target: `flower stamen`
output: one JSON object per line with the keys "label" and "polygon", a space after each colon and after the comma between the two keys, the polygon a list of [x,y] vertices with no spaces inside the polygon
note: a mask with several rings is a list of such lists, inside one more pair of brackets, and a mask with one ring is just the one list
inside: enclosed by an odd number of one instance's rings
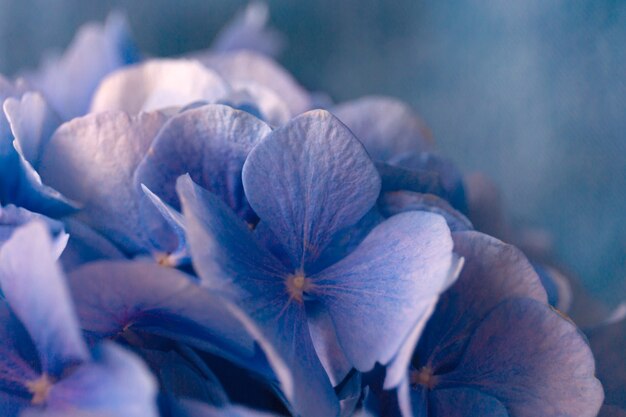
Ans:
{"label": "flower stamen", "polygon": [[303,302],[303,295],[305,291],[311,286],[310,279],[306,278],[303,272],[298,272],[287,277],[286,282],[287,290],[291,298],[299,302]]}
{"label": "flower stamen", "polygon": [[44,373],[38,379],[26,382],[25,385],[28,390],[33,396],[31,402],[34,405],[41,405],[45,403],[52,387],[54,382],[48,375]]}

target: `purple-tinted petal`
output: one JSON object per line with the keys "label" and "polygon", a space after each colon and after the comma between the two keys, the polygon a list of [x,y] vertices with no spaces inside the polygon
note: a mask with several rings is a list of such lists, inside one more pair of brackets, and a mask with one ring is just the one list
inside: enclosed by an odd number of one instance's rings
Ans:
{"label": "purple-tinted petal", "polygon": [[352,253],[342,260],[312,277],[313,286],[310,292],[327,306],[337,331],[338,339],[348,358],[359,371],[367,371],[373,368],[376,362],[387,364],[397,352],[403,342],[417,323],[426,321],[438,294],[445,290],[450,272],[455,264],[455,258],[452,252],[452,240],[444,219],[440,216],[423,212],[407,212],[392,217],[375,228]]}
{"label": "purple-tinted petal", "polygon": [[111,343],[105,343],[97,348],[94,352],[94,361],[80,366],[71,374],[57,383],[51,388],[47,401],[47,409],[52,412],[78,410],[92,413],[97,416],[101,413],[105,415],[131,417],[145,417],[158,416],[156,405],[157,386],[154,378],[138,357]]}
{"label": "purple-tinted petal", "polygon": [[285,45],[285,40],[281,33],[268,26],[269,18],[269,10],[267,4],[259,1],[255,1],[248,4],[246,8],[238,12],[236,16],[224,27],[220,31],[213,42],[211,49],[216,52],[222,53],[231,51],[242,50],[251,50],[269,56],[276,56],[281,52]]}
{"label": "purple-tinted petal", "polygon": [[195,101],[204,100],[215,102],[228,93],[230,89],[224,80],[212,70],[206,68],[198,62],[193,60],[154,59],[143,63],[114,72],[103,80],[94,96],[90,112],[100,112],[114,110],[122,111],[132,114],[136,114],[142,111],[148,111],[183,106]]}
{"label": "purple-tinted petal", "polygon": [[259,326],[289,367],[295,381],[307,380],[307,384],[295,384],[293,393],[285,393],[298,414],[305,415],[335,415],[338,411],[338,402],[331,385],[316,354],[309,334],[302,300],[292,299],[288,287],[288,272],[268,250],[259,245],[251,231],[219,198],[195,185],[186,175],[178,181],[177,189],[183,206],[193,264],[204,285],[226,292]]}
{"label": "purple-tinted petal", "polygon": [[453,232],[460,231],[472,230],[473,226],[465,216],[456,210],[447,202],[441,198],[431,194],[424,194],[408,191],[398,191],[392,192],[384,193],[379,200],[379,206],[382,214],[388,217],[406,211],[414,210],[421,211],[426,211],[438,214],[444,217],[449,227]]}
{"label": "purple-tinted petal", "polygon": [[[40,214],[31,212],[23,208],[12,205],[3,206],[5,207],[0,206],[0,246],[11,237],[16,228],[32,221],[37,220],[45,223],[52,235],[57,236],[62,235],[65,226],[60,221],[54,220]],[[59,254],[62,250],[56,253]]]}
{"label": "purple-tinted petal", "polygon": [[475,331],[457,368],[450,373],[439,376],[441,388],[458,385],[472,387],[501,401],[512,415],[523,417],[539,416],[552,417],[593,417],[597,415],[604,398],[601,384],[594,376],[594,359],[588,345],[573,323],[561,316],[544,303],[528,298],[505,300],[489,314]]}
{"label": "purple-tinted petal", "polygon": [[273,126],[279,126],[289,121],[293,115],[286,103],[278,94],[269,88],[257,83],[253,81],[237,81],[230,83],[233,90],[229,95],[221,99],[220,102],[248,112],[257,116]]}
{"label": "purple-tinted petal", "polygon": [[228,405],[220,408],[194,401],[183,400],[177,414],[173,417],[275,417],[278,415],[271,413],[254,410],[241,406],[233,405]]}
{"label": "purple-tinted petal", "polygon": [[481,321],[493,308],[506,299],[514,297],[528,297],[543,302],[547,302],[546,294],[533,268],[522,253],[514,247],[503,243],[496,239],[480,233],[467,231],[453,234],[456,253],[465,258],[465,264],[457,281],[447,292],[443,294],[418,346],[417,354],[420,359],[419,366],[429,366],[436,371],[440,368],[448,369],[458,361],[471,334]]}
{"label": "purple-tinted petal", "polygon": [[91,23],[82,27],[63,56],[46,62],[40,71],[29,76],[29,80],[38,90],[42,91],[58,113],[66,120],[85,114],[88,110],[91,99],[101,79],[114,70],[122,66],[137,61],[134,45],[130,38],[129,30],[125,18],[121,15],[113,13],[107,19],[106,24]]}
{"label": "purple-tinted petal", "polygon": [[[170,119],[153,142],[145,158],[137,169],[134,180],[137,185],[143,184],[164,201],[176,209],[181,209],[175,189],[176,179],[187,172],[195,182],[204,188],[218,195],[243,218],[253,222],[254,216],[244,195],[241,177],[242,168],[246,157],[254,145],[270,132],[270,127],[260,120],[245,112],[221,105],[208,105],[186,111]],[[146,207],[147,215],[149,209],[155,215],[153,207]]]}
{"label": "purple-tinted petal", "polygon": [[138,205],[138,200],[142,193],[133,187],[132,181],[133,173],[165,120],[165,116],[160,113],[143,113],[136,117],[132,117],[120,112],[97,113],[73,120],[61,126],[50,141],[43,154],[40,171],[43,178],[49,184],[84,206],[77,218],[92,227],[127,251],[134,252],[145,248],[146,232],[141,226]]}
{"label": "purple-tinted petal", "polygon": [[272,59],[252,51],[235,51],[230,53],[212,54],[200,58],[203,64],[215,70],[231,84],[236,84],[242,82],[253,82],[259,85],[266,87],[274,92],[286,102],[292,114],[297,115],[311,108],[309,94],[296,81],[290,74]]}
{"label": "purple-tinted petal", "polygon": [[428,150],[433,146],[433,140],[431,134],[423,122],[407,104],[390,97],[370,96],[343,103],[333,109],[333,113],[352,130],[375,160],[385,161],[395,156]]}
{"label": "purple-tinted petal", "polygon": [[434,390],[429,394],[428,417],[509,417],[509,413],[504,405],[494,397],[485,394],[473,389],[465,388],[456,388],[452,389]]}
{"label": "purple-tinted petal", "polygon": [[596,358],[597,374],[604,387],[606,396],[606,402],[620,407],[626,409],[626,363],[625,359],[626,351],[626,318],[622,318],[621,320],[601,326],[595,328],[587,332],[592,350]]}
{"label": "purple-tinted petal", "polygon": [[283,244],[289,255],[294,268],[309,267],[318,258],[337,232],[357,222],[371,208],[379,194],[380,179],[373,164],[362,146],[344,125],[328,112],[318,110],[305,113],[269,134],[249,155],[243,169],[243,182],[247,197],[252,207],[262,220],[266,222]]}
{"label": "purple-tinted petal", "polygon": [[52,135],[55,129],[61,124],[61,120],[57,114],[50,108],[41,94],[34,92],[28,92],[22,96],[20,100],[14,98],[10,98],[6,100],[3,106],[6,116],[10,124],[13,135],[15,139],[19,144],[22,154],[27,161],[34,167],[38,166],[40,156],[43,148]]}
{"label": "purple-tinted petal", "polygon": [[33,222],[15,231],[11,239],[4,244],[0,251],[0,284],[6,299],[12,310],[24,325],[38,349],[40,355],[43,371],[58,376],[67,365],[88,360],[89,356],[82,338],[67,287],[62,272],[57,264],[48,230],[42,223]]}
{"label": "purple-tinted petal", "polygon": [[66,247],[61,256],[60,260],[66,273],[86,263],[105,259],[114,260],[125,259],[125,255],[110,241],[87,225],[73,218],[64,218],[66,230],[70,237]]}

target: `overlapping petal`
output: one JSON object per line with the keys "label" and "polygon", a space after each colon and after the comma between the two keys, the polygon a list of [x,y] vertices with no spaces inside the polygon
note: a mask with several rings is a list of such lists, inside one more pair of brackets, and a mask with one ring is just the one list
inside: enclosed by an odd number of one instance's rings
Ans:
{"label": "overlapping petal", "polygon": [[109,112],[89,115],[64,124],[56,131],[45,150],[41,162],[40,172],[45,182],[59,190],[70,198],[80,203],[84,207],[76,217],[113,241],[127,252],[134,252],[145,250],[148,240],[147,231],[143,229],[139,216],[138,199],[142,196],[140,191],[135,189],[132,182],[133,174],[154,138],[167,118],[159,112],[141,114],[133,118],[122,112]]}
{"label": "overlapping petal", "polygon": [[344,125],[326,111],[318,110],[301,115],[270,134],[250,153],[243,168],[243,182],[245,191],[252,208],[268,225],[283,244],[292,262],[291,267],[309,269],[322,253],[337,232],[357,222],[374,204],[380,189],[380,179],[365,150]]}
{"label": "overlapping petal", "polygon": [[52,242],[44,225],[38,222],[32,222],[14,232],[12,238],[0,248],[0,284],[5,297],[12,310],[24,325],[39,351],[43,371],[57,376],[70,364],[86,361],[89,357],[79,329],[78,323],[62,273],[57,265]]}

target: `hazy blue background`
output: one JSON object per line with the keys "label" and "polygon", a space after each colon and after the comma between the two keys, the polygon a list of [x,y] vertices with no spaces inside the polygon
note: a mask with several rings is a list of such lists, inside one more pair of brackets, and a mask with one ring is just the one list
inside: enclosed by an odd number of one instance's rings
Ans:
{"label": "hazy blue background", "polygon": [[[311,1],[269,0],[274,25],[287,35],[291,43],[280,59],[307,88],[328,91],[337,101],[373,93],[396,95],[413,104],[434,132],[442,150],[453,158],[465,171],[486,171],[502,188],[508,209],[518,223],[544,227],[553,232],[559,256],[598,294],[611,303],[626,298],[626,1],[524,0],[497,1],[409,0],[327,0]],[[230,0],[96,0],[0,0],[0,72],[11,74],[20,68],[36,65],[44,49],[66,47],[79,23],[93,19],[102,20],[111,8],[125,9],[141,49],[156,55],[169,55],[206,47],[223,22],[247,2]]]}

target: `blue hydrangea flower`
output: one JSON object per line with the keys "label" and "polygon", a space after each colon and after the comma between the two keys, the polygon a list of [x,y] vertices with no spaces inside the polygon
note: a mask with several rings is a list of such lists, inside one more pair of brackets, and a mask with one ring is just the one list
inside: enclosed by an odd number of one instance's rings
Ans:
{"label": "blue hydrangea flower", "polygon": [[216,196],[195,185],[188,176],[180,179],[177,187],[183,208],[193,264],[204,285],[227,292],[263,329],[292,370],[296,383],[292,404],[296,412],[303,415],[335,415],[338,411],[337,399],[315,351],[309,333],[305,300],[321,304],[328,313],[339,344],[349,362],[359,371],[371,370],[377,362],[386,364],[393,360],[403,340],[418,323],[426,321],[431,307],[448,284],[455,263],[449,231],[443,218],[429,213],[409,212],[393,217],[372,230],[352,253],[329,266],[319,262],[332,239],[340,231],[354,224],[372,208],[380,192],[380,177],[364,149],[345,126],[326,111],[312,111],[299,116],[286,125],[273,131],[250,152],[243,169],[243,184],[249,204],[281,244],[284,256],[279,259],[258,241],[245,223]]}
{"label": "blue hydrangea flower", "polygon": [[30,415],[56,415],[73,410],[86,413],[133,416],[156,416],[156,388],[153,379],[143,364],[131,354],[112,344],[101,345],[90,354],[83,340],[63,276],[55,260],[56,255],[46,227],[41,223],[34,221],[18,229],[0,250],[0,285],[5,297],[0,303],[1,336],[0,341],[0,409],[3,416],[17,416],[21,411],[32,408]]}
{"label": "blue hydrangea flower", "polygon": [[400,404],[406,415],[434,416],[596,416],[602,403],[603,393],[600,383],[594,376],[594,362],[590,349],[574,324],[551,309],[547,304],[546,294],[533,268],[520,251],[495,239],[476,232],[454,233],[455,251],[465,258],[465,265],[458,280],[441,298],[414,352],[410,371],[399,390]]}

